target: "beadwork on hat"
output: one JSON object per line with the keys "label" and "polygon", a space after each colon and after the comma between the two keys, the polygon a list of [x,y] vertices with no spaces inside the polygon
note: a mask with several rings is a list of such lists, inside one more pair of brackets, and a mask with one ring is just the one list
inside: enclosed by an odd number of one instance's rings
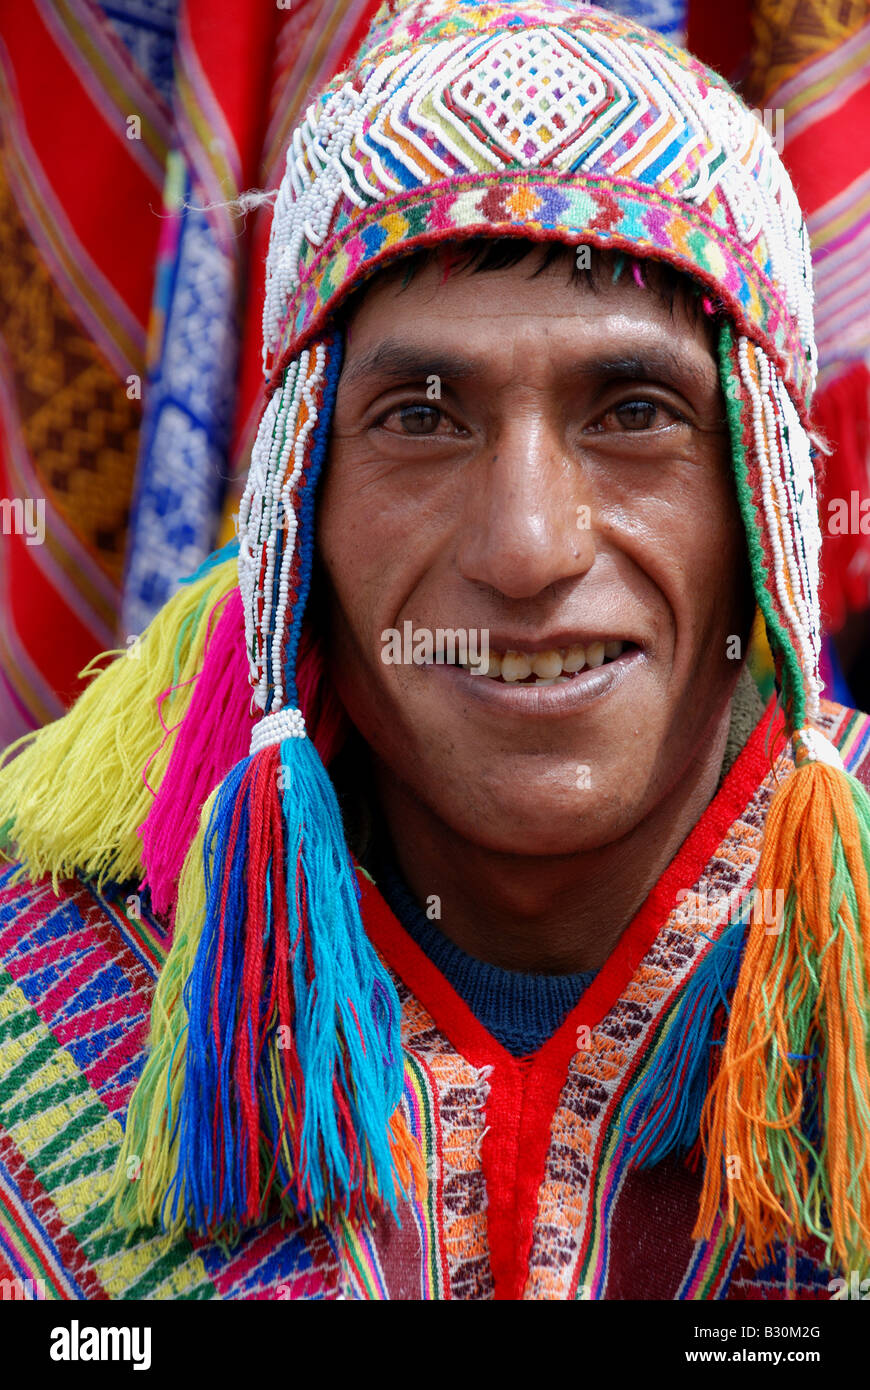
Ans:
{"label": "beadwork on hat", "polygon": [[[816,371],[808,236],[793,189],[769,134],[720,77],[683,52],[627,20],[589,6],[573,7],[542,0],[493,6],[427,1],[404,7],[386,6],[352,72],[337,77],[294,133],[274,211],[266,275],[263,363],[273,383],[318,336],[341,301],[379,267],[418,247],[474,236],[520,236],[616,249],[664,260],[692,275],[716,296],[737,336],[722,366],[727,399],[740,405],[731,415],[743,513],[750,539],[756,593],[765,618],[787,712],[798,728],[818,716],[820,635],[817,595],[821,542],[807,417]],[[272,406],[261,424],[247,499],[278,464],[264,460],[268,441],[274,455]],[[297,463],[311,424],[306,409],[293,449]],[[243,587],[250,630],[257,626],[253,589]],[[254,686],[261,708],[270,676],[258,668]],[[244,518],[242,565],[249,566]]]}

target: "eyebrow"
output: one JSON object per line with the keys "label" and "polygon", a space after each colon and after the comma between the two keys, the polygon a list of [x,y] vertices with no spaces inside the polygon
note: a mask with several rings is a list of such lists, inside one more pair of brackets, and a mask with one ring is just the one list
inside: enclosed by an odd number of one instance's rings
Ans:
{"label": "eyebrow", "polygon": [[662,346],[634,353],[608,357],[597,357],[590,362],[579,364],[573,369],[578,374],[586,376],[593,375],[634,380],[662,380],[676,385],[687,376],[700,382],[707,379],[703,365]]}
{"label": "eyebrow", "polygon": [[[446,381],[472,378],[482,372],[484,364],[472,358],[448,351],[408,345],[397,339],[386,339],[346,366],[343,375],[343,384],[349,386],[368,376],[394,381],[424,380],[432,374]],[[704,385],[708,379],[703,366],[662,345],[629,353],[610,356],[597,356],[585,362],[579,362],[566,369],[566,375],[666,382],[678,387],[688,377]]]}
{"label": "eyebrow", "polygon": [[364,376],[374,376],[394,380],[424,379],[431,375],[454,380],[474,376],[480,372],[482,366],[474,360],[454,353],[409,346],[396,339],[387,339],[348,365],[343,373],[343,385],[351,385]]}

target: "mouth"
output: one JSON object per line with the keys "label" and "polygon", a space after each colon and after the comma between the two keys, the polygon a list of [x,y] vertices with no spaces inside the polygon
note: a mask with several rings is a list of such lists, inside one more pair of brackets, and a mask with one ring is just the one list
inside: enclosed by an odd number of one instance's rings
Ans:
{"label": "mouth", "polygon": [[485,675],[471,662],[434,663],[425,668],[446,692],[452,688],[469,709],[476,707],[488,716],[524,721],[531,717],[549,720],[570,717],[612,698],[624,687],[630,690],[637,675],[648,664],[648,654],[642,646],[622,639],[600,638],[578,643],[562,647],[546,645],[534,651],[510,647],[491,649]]}
{"label": "mouth", "polygon": [[585,643],[533,651],[510,648],[504,651],[490,650],[486,664],[455,661],[451,663],[472,675],[481,676],[500,684],[546,686],[571,683],[582,674],[608,665],[639,649],[635,643],[613,638],[597,638]]}

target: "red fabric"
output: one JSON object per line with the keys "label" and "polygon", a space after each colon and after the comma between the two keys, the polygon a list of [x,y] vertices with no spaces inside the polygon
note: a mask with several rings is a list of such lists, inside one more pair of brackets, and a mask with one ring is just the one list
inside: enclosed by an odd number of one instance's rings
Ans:
{"label": "red fabric", "polygon": [[[783,159],[791,175],[805,219],[809,221],[817,210],[868,171],[867,140],[843,138],[847,131],[870,131],[870,79],[867,84],[858,90],[829,117],[815,121],[797,133],[793,138],[788,137],[788,121],[783,122],[787,137]],[[866,267],[856,266],[856,274],[866,273]]]}
{"label": "red fabric", "polygon": [[[232,157],[241,173],[242,188],[256,175],[266,117],[264,95],[273,70],[275,45],[282,13],[276,5],[256,6],[221,5],[219,21],[216,17],[214,0],[184,0],[181,13],[180,54],[182,62],[195,62],[200,73],[204,92],[210,92],[214,102],[215,123],[225,129],[233,140]],[[211,150],[215,136],[221,136],[220,128],[209,131]]]}
{"label": "red fabric", "polygon": [[[262,368],[262,328],[265,287],[264,269],[266,263],[271,225],[271,208],[253,219],[250,248],[250,261],[260,272],[251,279],[244,309],[238,403],[231,456],[238,476],[243,476],[261,414],[267,399]],[[335,54],[332,61],[333,72],[341,71],[353,57],[381,4],[381,0],[358,0],[359,17],[341,51]],[[279,164],[266,169],[261,165],[259,177],[263,187],[277,188],[284,166]],[[273,112],[280,107],[282,99],[281,76],[278,72],[273,84],[269,107]],[[294,106],[297,110],[301,104],[296,92]],[[305,94],[309,100],[314,92]]]}
{"label": "red fabric", "polygon": [[[70,222],[84,252],[124,299],[144,334],[150,309],[153,265],[160,228],[159,220],[140,215],[150,202],[159,207],[163,173],[158,163],[150,172],[144,164],[140,142],[126,138],[126,123],[101,99],[104,94],[87,81],[87,71],[72,62],[68,51],[60,45],[55,27],[46,23],[38,3],[4,6],[3,38],[14,73],[19,101],[29,139],[38,155],[42,172]],[[164,159],[169,136],[168,113],[164,108],[151,140],[155,159]],[[143,121],[143,136],[149,132]]]}
{"label": "red fabric", "polygon": [[[72,605],[65,608],[62,622],[57,621],[57,627],[32,623],[32,614],[54,610],[57,602],[57,591],[39,563],[35,552],[40,548],[28,545],[23,536],[11,534],[2,538],[10,580],[3,597],[7,613],[12,616],[19,631],[27,630],[30,634],[29,654],[55,690],[66,699],[71,699],[77,693],[77,675],[82,666],[95,654],[89,628],[81,622]],[[15,492],[6,491],[4,495],[9,496]]]}
{"label": "red fabric", "polygon": [[[870,541],[867,534],[852,530],[844,534],[830,534],[831,502],[838,498],[847,504],[851,523],[856,516],[861,524],[860,505],[870,499],[870,477],[867,472],[870,455],[870,374],[863,363],[857,363],[851,371],[831,382],[816,398],[813,415],[816,427],[834,449],[833,457],[825,460],[824,478],[819,497],[819,509],[824,539],[821,596],[823,618],[830,630],[837,632],[843,625],[850,611],[856,611],[870,604]],[[870,533],[869,515],[862,519]],[[857,494],[857,505],[853,505],[853,494]]]}
{"label": "red fabric", "polygon": [[[153,50],[142,44],[144,68],[133,57],[115,24],[113,11],[94,0],[32,0],[4,8],[0,74],[0,248],[8,271],[0,290],[0,498],[45,501],[46,544],[27,549],[14,535],[0,545],[0,745],[60,715],[82,688],[77,674],[96,653],[119,645],[117,626],[141,420],[141,399],[127,393],[130,376],[146,383],[149,363],[159,351],[165,303],[154,271],[166,265],[164,194],[168,152],[178,146],[192,171],[195,203],[225,203],[246,190],[278,187],[290,134],[314,96],[355,48],[379,0],[293,0],[292,6],[231,0],[178,0],[175,40],[175,84],[171,103],[146,69]],[[262,402],[261,325],[270,206],[241,219],[218,205],[207,212],[231,266],[227,341],[242,339],[226,472],[243,477]]]}
{"label": "red fabric", "polygon": [[[2,252],[8,273],[0,294],[0,421],[4,444],[0,466],[0,498],[41,499],[45,508],[46,544],[27,547],[19,536],[3,536],[0,548],[0,743],[61,713],[66,702],[80,691],[76,674],[96,652],[114,645],[114,600],[122,557],[114,532],[100,549],[99,526],[88,513],[101,446],[113,451],[115,476],[100,472],[98,490],[111,498],[115,517],[123,517],[132,482],[131,422],[135,424],[140,407],[124,395],[127,375],[142,375],[160,220],[141,211],[159,205],[171,122],[169,110],[146,83],[94,3],[94,29],[74,42],[75,15],[54,6],[31,3],[4,7],[0,68],[0,175],[7,205]],[[127,139],[127,115],[141,116],[141,140]],[[89,53],[104,82],[111,67],[111,87],[90,80]],[[69,466],[78,446],[82,465]]]}
{"label": "red fabric", "polygon": [[[475,1067],[494,1066],[487,1112],[489,1128],[482,1144],[482,1159],[488,1194],[488,1231],[496,1299],[522,1298],[536,1206],[550,1139],[553,1115],[581,1025],[596,1026],[615,1004],[650,947],[681,890],[696,884],[709,860],[771,765],[771,727],[777,711],[773,699],[712,801],[658,881],[582,999],[550,1040],[530,1059],[516,1059],[496,1041],[403,928],[369,880],[360,873],[361,907],[369,936],[390,966],[407,984],[457,1050]],[[774,742],[781,732],[781,721],[776,720]]]}
{"label": "red fabric", "polygon": [[731,81],[746,61],[752,38],[752,0],[731,0],[727,7],[710,3],[710,0],[690,0],[688,7],[688,18],[686,46],[695,56]]}

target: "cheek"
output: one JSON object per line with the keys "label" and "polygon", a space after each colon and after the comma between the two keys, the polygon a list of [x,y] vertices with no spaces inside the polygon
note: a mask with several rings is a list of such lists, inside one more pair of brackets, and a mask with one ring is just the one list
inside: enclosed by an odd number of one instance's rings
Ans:
{"label": "cheek", "polygon": [[366,485],[361,475],[353,466],[353,459],[340,456],[330,459],[317,506],[316,546],[319,563],[331,592],[333,611],[336,604],[355,631],[369,612],[385,571],[392,572],[395,562],[391,541],[397,532],[387,508],[379,504],[374,491]]}
{"label": "cheek", "polygon": [[319,614],[325,629],[327,649],[337,685],[343,684],[342,673],[355,668],[369,643],[367,635],[371,628],[370,601],[373,585],[374,562],[366,540],[367,533],[359,510],[350,505],[350,499],[340,486],[326,485],[319,500],[316,539],[320,593]]}
{"label": "cheek", "polygon": [[401,666],[384,663],[382,631],[399,625],[400,612],[408,616],[429,569],[435,527],[428,527],[418,514],[420,510],[396,481],[337,443],[318,498],[316,540],[320,592],[318,610],[325,633],[333,684],[352,721],[375,743],[402,693],[406,673]]}
{"label": "cheek", "polygon": [[338,591],[352,588],[369,565],[371,548],[366,539],[373,535],[377,539],[378,516],[367,514],[365,494],[354,483],[352,470],[340,462],[330,460],[317,502],[316,546],[320,561]]}
{"label": "cheek", "polygon": [[730,471],[730,458],[723,447],[710,448],[674,459],[670,465],[657,471],[649,486],[623,491],[615,486],[610,494],[611,509],[606,530],[607,541],[622,555],[622,579],[644,604],[653,629],[656,655],[663,660],[662,670],[675,664],[678,670],[689,673],[715,649],[725,649],[725,635],[742,632],[754,610],[743,528]]}
{"label": "cheek", "polygon": [[700,599],[725,611],[738,604],[746,583],[750,581],[744,528],[731,475],[723,471],[714,479],[715,485],[705,490],[703,523],[688,527],[688,539],[696,571]]}
{"label": "cheek", "polygon": [[697,668],[699,680],[704,670],[714,682],[733,669],[733,638],[740,638],[739,652],[745,650],[754,611],[754,601],[743,525],[730,477],[722,477],[716,487],[706,487],[699,492],[696,511],[686,514],[681,530],[680,619],[690,656]]}
{"label": "cheek", "polygon": [[370,448],[350,439],[335,441],[318,501],[316,542],[319,561],[326,573],[336,599],[355,629],[367,623],[369,643],[384,627],[393,625],[402,606],[425,584],[427,575],[436,572],[448,551],[457,502],[443,469],[403,468],[373,458]]}

